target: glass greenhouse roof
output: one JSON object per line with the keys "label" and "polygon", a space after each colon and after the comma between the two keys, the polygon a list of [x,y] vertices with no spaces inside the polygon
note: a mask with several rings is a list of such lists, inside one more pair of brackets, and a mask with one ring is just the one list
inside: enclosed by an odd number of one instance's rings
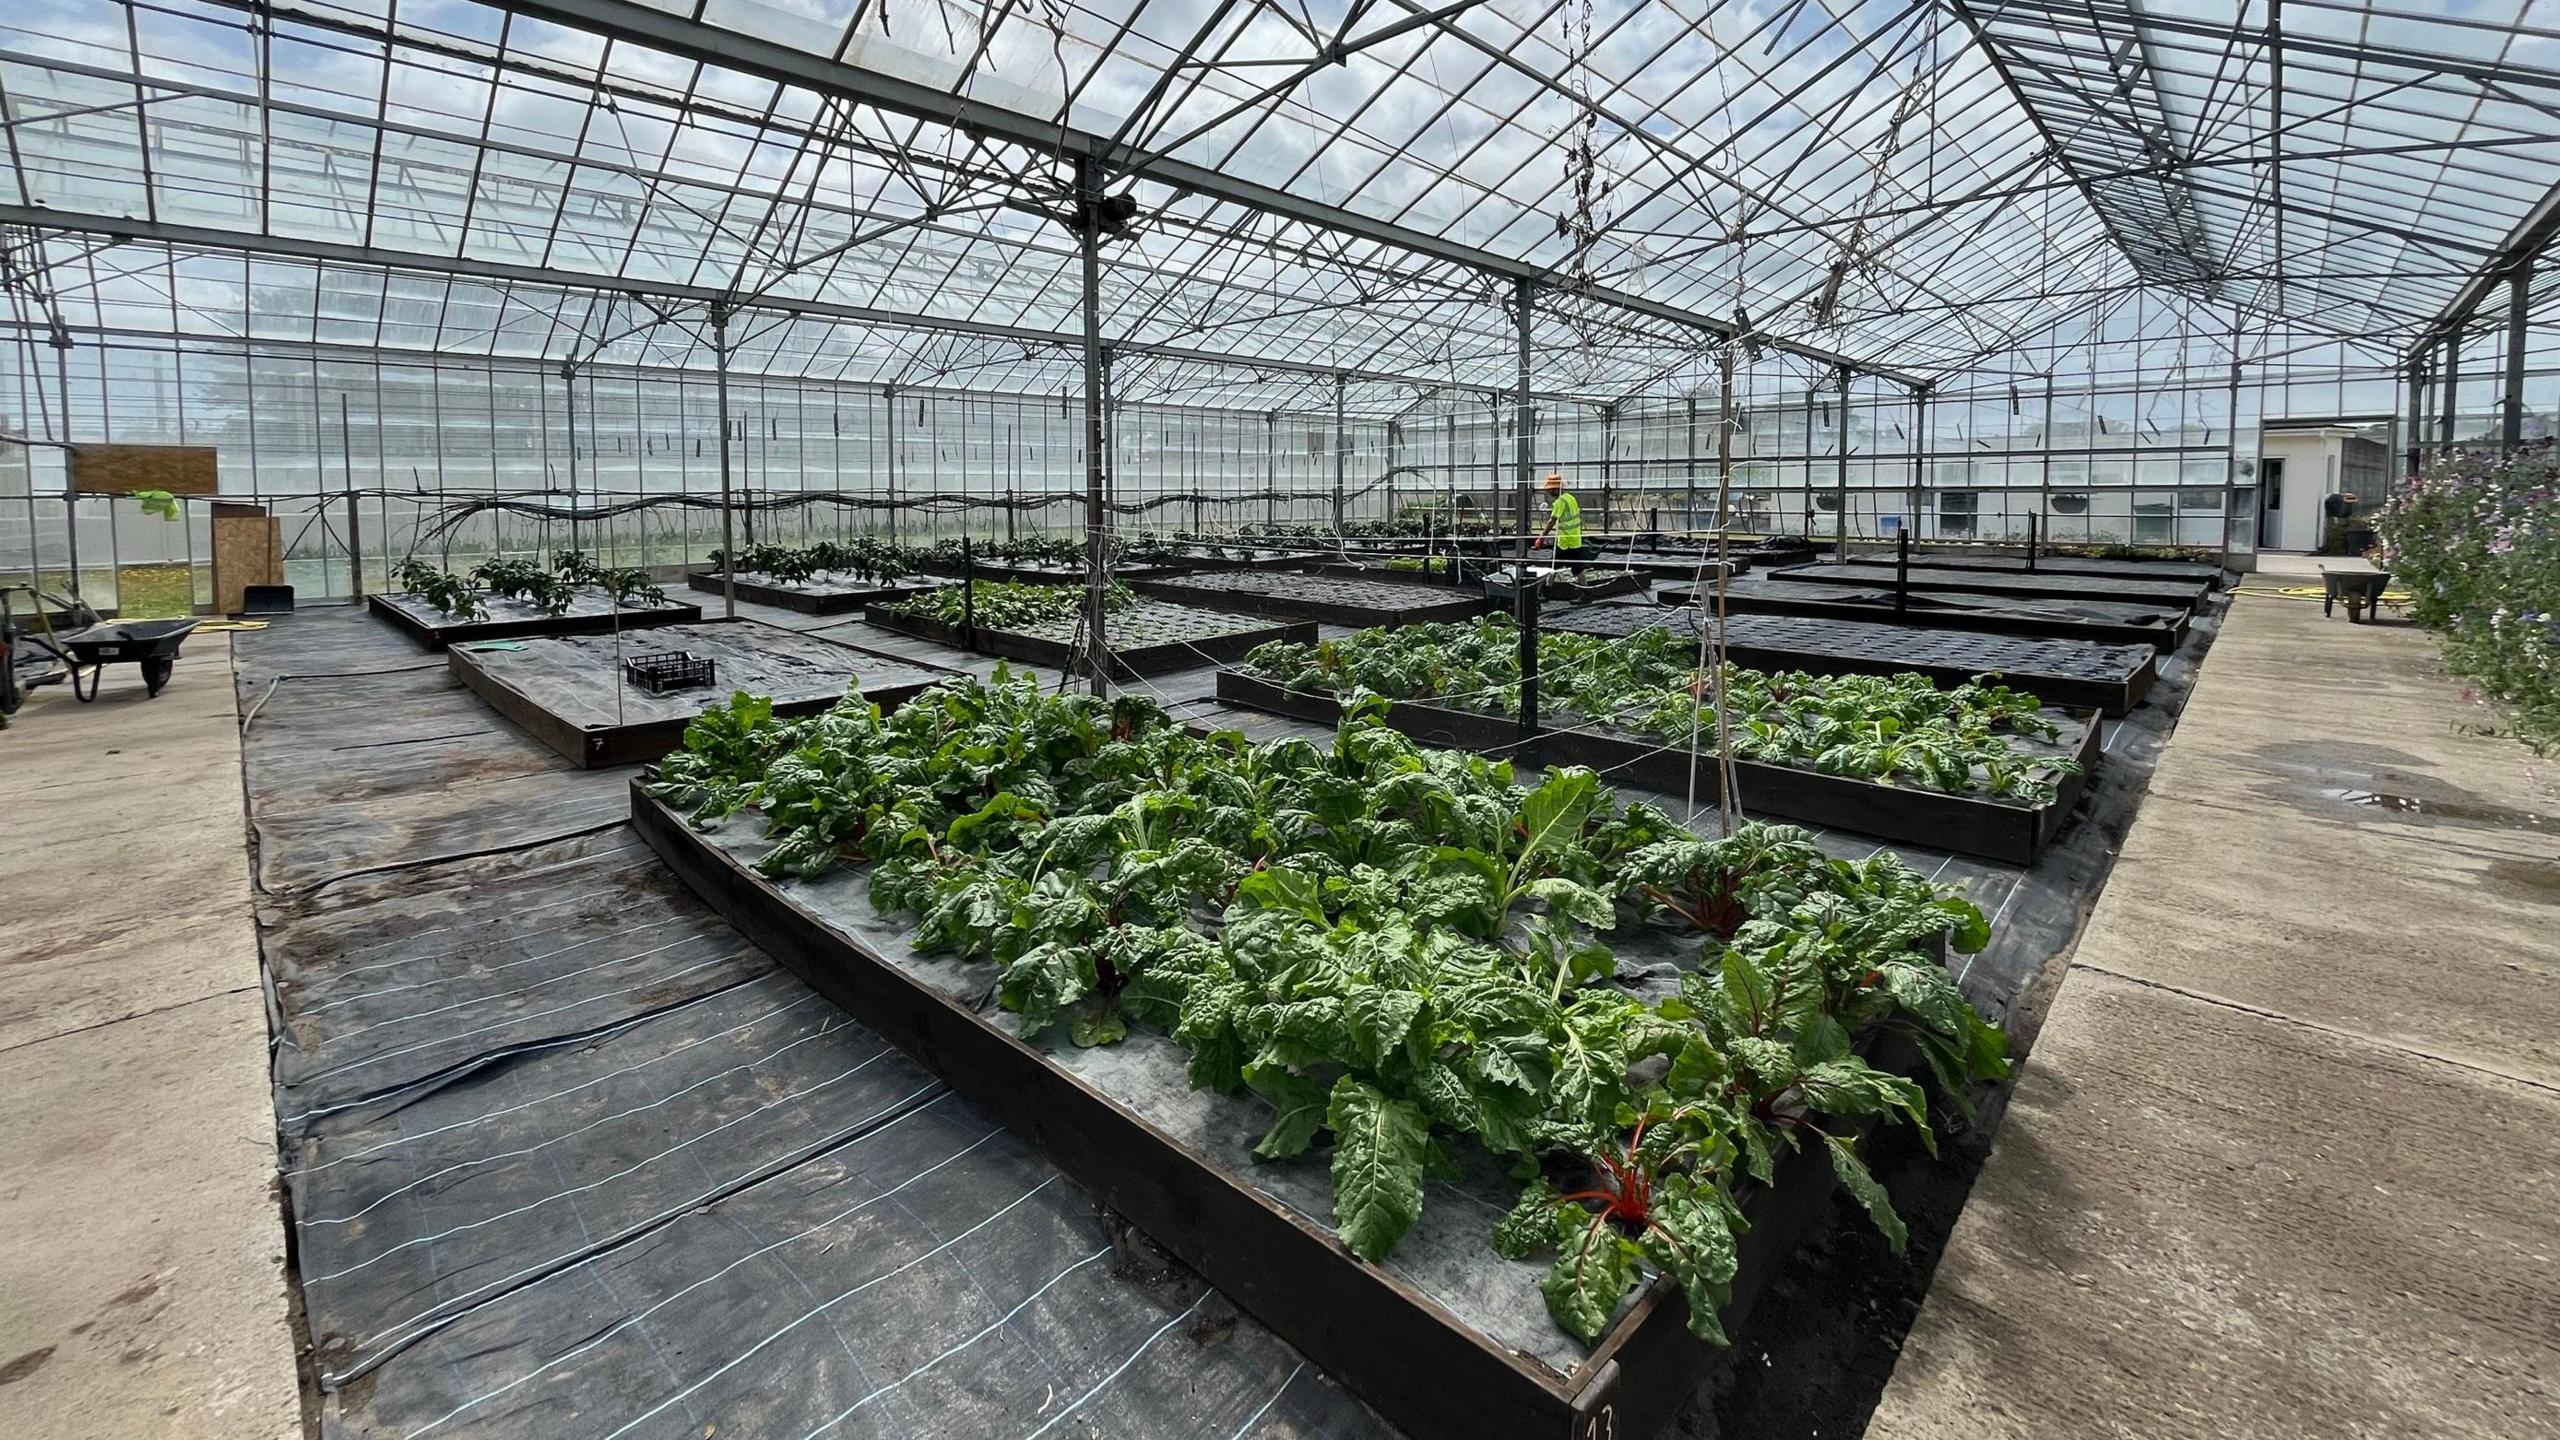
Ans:
{"label": "glass greenhouse roof", "polygon": [[1698,384],[1719,333],[1738,329],[1805,364],[1919,379],[1966,370],[2105,297],[2156,286],[2289,331],[2405,348],[2500,254],[2560,181],[2560,0],[2209,5],[2196,0],[1959,0],[1906,4],[1819,0],[1148,0],[1117,4],[956,0],[397,0],[341,5],[302,0],[19,0],[0,21],[0,94],[9,124],[0,216],[69,325],[615,363],[707,365],[706,304],[733,302],[737,366],[828,379],[1051,390],[1077,383],[1082,314],[1072,167],[1088,157],[1139,204],[1136,224],[1102,250],[1101,333],[1245,407],[1349,379],[1492,391],[1515,383],[1514,286],[1535,284],[1534,381],[1541,392],[1603,401]]}

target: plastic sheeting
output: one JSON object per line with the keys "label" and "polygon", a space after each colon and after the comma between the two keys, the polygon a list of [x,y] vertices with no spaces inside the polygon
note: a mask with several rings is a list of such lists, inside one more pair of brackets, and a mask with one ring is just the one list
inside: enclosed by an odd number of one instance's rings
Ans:
{"label": "plastic sheeting", "polygon": [[[1363,1435],[1389,1432],[1288,1347],[1104,1215],[1042,1160],[709,916],[619,824],[589,819],[575,771],[515,735],[378,622],[315,612],[239,639],[246,778],[262,861],[260,909],[275,1014],[277,1098],[301,1282],[331,1436],[850,1435]],[[597,774],[619,814],[626,771]]]}

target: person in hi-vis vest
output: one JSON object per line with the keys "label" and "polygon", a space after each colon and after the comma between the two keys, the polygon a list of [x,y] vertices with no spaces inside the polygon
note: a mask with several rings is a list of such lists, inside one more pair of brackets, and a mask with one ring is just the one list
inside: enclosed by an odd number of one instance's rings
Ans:
{"label": "person in hi-vis vest", "polygon": [[1538,535],[1534,548],[1546,545],[1552,537],[1558,559],[1579,560],[1589,557],[1585,546],[1579,502],[1571,493],[1564,490],[1562,474],[1552,471],[1543,481],[1543,490],[1550,500],[1548,522]]}

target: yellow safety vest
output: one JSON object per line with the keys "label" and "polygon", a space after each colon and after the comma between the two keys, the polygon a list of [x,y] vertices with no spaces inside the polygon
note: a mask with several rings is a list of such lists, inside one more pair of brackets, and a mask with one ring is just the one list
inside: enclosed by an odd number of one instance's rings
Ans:
{"label": "yellow safety vest", "polygon": [[1578,549],[1584,544],[1580,509],[1577,499],[1569,493],[1560,492],[1551,503],[1551,515],[1555,529],[1555,543],[1559,550]]}

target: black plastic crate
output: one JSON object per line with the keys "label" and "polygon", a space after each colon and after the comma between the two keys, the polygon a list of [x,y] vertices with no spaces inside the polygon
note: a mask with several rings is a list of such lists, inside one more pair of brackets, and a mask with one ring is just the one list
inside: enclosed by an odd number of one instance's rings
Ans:
{"label": "black plastic crate", "polygon": [[708,687],[714,683],[715,668],[712,660],[679,650],[649,653],[626,658],[623,671],[630,682],[654,695],[662,695],[681,690]]}

